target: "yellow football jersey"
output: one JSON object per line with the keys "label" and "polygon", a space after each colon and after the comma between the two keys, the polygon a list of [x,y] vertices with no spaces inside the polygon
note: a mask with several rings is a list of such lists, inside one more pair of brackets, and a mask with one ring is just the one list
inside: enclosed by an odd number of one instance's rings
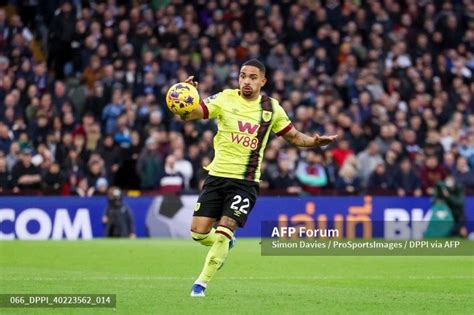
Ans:
{"label": "yellow football jersey", "polygon": [[215,158],[206,168],[212,176],[249,180],[259,182],[261,165],[265,148],[271,131],[280,136],[286,133],[293,127],[287,115],[277,100],[262,95],[256,101],[248,101],[241,97],[239,90],[227,89],[219,93],[204,99],[201,103],[205,119],[217,119],[218,131],[214,138]]}

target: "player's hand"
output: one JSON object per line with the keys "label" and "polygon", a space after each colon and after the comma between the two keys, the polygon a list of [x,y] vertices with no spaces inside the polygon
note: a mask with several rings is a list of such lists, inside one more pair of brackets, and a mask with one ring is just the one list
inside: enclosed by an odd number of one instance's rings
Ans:
{"label": "player's hand", "polygon": [[194,76],[189,76],[184,82],[192,85],[197,88],[198,86],[198,82],[193,80],[194,78]]}
{"label": "player's hand", "polygon": [[337,139],[338,137],[338,135],[324,136],[319,136],[317,133],[316,136],[314,138],[314,144],[317,146],[325,146],[331,143]]}
{"label": "player's hand", "polygon": [[187,121],[188,116],[189,118],[189,113],[184,113],[186,114],[178,115],[181,119],[183,121]]}

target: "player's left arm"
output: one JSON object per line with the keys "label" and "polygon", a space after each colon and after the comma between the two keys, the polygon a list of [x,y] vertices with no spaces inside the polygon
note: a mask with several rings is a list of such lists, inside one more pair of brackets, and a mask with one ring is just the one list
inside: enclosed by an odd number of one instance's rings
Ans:
{"label": "player's left arm", "polygon": [[278,103],[274,102],[273,106],[274,110],[274,119],[272,127],[272,131],[276,133],[278,136],[282,136],[285,140],[292,144],[296,146],[303,147],[309,147],[324,146],[336,140],[338,136],[336,135],[327,136],[325,135],[322,136],[317,134],[313,137],[305,134],[297,130],[292,124],[290,120],[287,115],[283,109]]}
{"label": "player's left arm", "polygon": [[327,145],[331,143],[337,139],[338,135],[332,135],[328,136],[324,135],[319,135],[317,134],[313,137],[305,134],[299,131],[294,128],[292,128],[282,136],[283,138],[290,143],[296,146],[303,147],[312,147],[323,146]]}

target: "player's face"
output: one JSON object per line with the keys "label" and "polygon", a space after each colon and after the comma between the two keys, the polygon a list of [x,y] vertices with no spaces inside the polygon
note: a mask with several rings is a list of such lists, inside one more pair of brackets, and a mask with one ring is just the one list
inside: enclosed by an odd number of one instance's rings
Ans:
{"label": "player's face", "polygon": [[261,88],[265,85],[266,81],[264,74],[257,68],[253,66],[242,66],[239,77],[239,85],[241,94],[244,98],[251,99],[256,99],[260,93]]}

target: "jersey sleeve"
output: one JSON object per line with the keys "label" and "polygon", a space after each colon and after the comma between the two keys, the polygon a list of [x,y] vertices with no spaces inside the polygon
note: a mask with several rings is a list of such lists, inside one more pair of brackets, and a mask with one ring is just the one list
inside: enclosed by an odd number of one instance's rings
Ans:
{"label": "jersey sleeve", "polygon": [[272,127],[272,131],[277,135],[279,136],[283,136],[285,134],[293,128],[293,126],[291,122],[283,108],[277,103],[273,105],[274,109],[274,115]]}
{"label": "jersey sleeve", "polygon": [[221,98],[222,94],[223,93],[218,93],[208,97],[201,101],[201,106],[203,110],[204,114],[204,119],[212,119],[217,117],[220,113],[219,99]]}

